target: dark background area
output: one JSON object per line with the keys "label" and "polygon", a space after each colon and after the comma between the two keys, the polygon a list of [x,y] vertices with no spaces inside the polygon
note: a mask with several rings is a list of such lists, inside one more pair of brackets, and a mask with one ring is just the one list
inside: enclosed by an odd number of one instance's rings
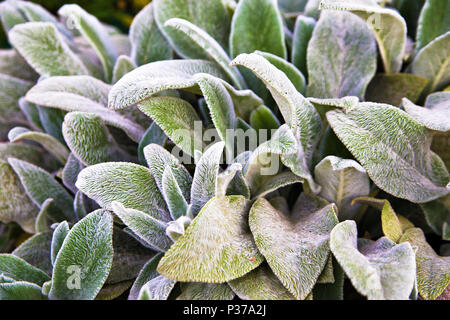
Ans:
{"label": "dark background area", "polygon": [[[127,32],[134,16],[152,0],[71,0],[67,1],[57,0],[34,0],[33,2],[39,4],[56,15],[59,8],[65,4],[75,3],[79,5],[88,12],[92,14],[105,23],[113,25],[121,29],[122,31]],[[8,46],[4,32],[1,29],[0,42],[2,47],[6,47]]]}

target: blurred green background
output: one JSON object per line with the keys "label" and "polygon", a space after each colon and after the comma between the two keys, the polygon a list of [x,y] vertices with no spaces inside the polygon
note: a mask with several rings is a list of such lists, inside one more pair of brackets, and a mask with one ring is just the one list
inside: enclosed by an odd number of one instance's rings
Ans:
{"label": "blurred green background", "polygon": [[[56,14],[59,8],[64,4],[75,3],[79,5],[87,11],[95,16],[100,20],[105,23],[113,25],[125,32],[127,32],[134,16],[146,5],[152,1],[150,0],[74,0],[70,1],[52,0],[34,0],[33,2],[41,5],[54,14]],[[8,45],[2,29],[0,37],[0,41],[2,48]]]}

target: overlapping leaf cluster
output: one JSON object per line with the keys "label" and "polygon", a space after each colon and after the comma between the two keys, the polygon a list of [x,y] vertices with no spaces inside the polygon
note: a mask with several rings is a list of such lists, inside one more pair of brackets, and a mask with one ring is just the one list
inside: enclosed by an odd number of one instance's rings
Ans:
{"label": "overlapping leaf cluster", "polygon": [[[0,285],[0,299],[234,299],[351,299],[359,295],[371,299],[449,299],[450,285],[450,207],[449,203],[450,53],[450,6],[446,0],[414,1],[414,7],[398,1],[352,0],[155,0],[135,17],[128,36],[106,25],[76,5],[64,5],[55,17],[31,1],[7,0],[0,4],[0,18],[12,48],[0,51],[0,138],[0,174]],[[235,139],[228,134],[252,130],[271,130],[270,136],[236,154]],[[214,128],[219,141],[208,140],[200,133]],[[354,290],[344,290],[344,281],[350,281]],[[267,172],[276,163],[279,170]]]}

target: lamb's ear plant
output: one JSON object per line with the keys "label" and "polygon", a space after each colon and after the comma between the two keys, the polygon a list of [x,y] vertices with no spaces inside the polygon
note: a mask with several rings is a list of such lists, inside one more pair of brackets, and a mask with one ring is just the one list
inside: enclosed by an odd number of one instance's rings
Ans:
{"label": "lamb's ear plant", "polygon": [[404,14],[403,1],[347,0],[229,0],[154,0],[135,17],[128,36],[106,25],[80,7],[71,3],[60,8],[57,18],[38,5],[18,0],[0,2],[0,19],[12,48],[0,51],[0,299],[123,299],[138,300],[173,299],[240,299],[343,300],[361,296],[370,299],[449,299],[450,263],[448,244],[450,237],[449,131],[450,125],[450,24],[444,13],[449,11],[447,1],[429,0],[414,14]]}

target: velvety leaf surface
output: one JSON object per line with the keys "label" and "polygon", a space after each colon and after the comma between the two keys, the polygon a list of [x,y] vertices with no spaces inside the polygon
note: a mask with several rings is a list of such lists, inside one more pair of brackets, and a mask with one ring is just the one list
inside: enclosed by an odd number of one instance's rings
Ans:
{"label": "velvety leaf surface", "polygon": [[326,263],[329,255],[329,248],[328,241],[330,232],[338,222],[333,205],[328,206],[318,212],[297,216],[293,219],[272,207],[268,201],[262,198],[255,202],[250,211],[249,225],[259,250],[264,256],[274,272],[289,292],[299,299],[304,299],[308,296]]}
{"label": "velvety leaf surface", "polygon": [[215,63],[202,60],[169,60],[167,61],[159,61],[147,64],[136,69],[126,75],[117,82],[112,88],[109,94],[109,99],[108,106],[113,109],[120,109],[140,102],[159,92],[170,89],[177,89],[190,88],[195,86],[196,82],[192,77],[197,73],[206,73],[221,78],[226,78],[222,71]]}
{"label": "velvety leaf surface", "polygon": [[198,283],[187,283],[182,285],[182,292],[177,298],[177,300],[233,300],[235,295],[234,293],[227,284],[220,284]]}
{"label": "velvety leaf surface", "polygon": [[51,254],[52,232],[44,232],[42,233],[38,233],[28,239],[24,242],[12,252],[12,254],[24,260],[30,264],[43,271],[47,274],[51,275],[53,267],[51,261]]}
{"label": "velvety leaf surface", "polygon": [[[205,205],[186,231],[184,235],[179,238],[164,256],[158,266],[158,272],[167,277],[180,281],[220,283],[239,278],[252,270],[262,263],[263,258],[258,251],[248,228],[247,223],[249,202],[242,196],[215,197]],[[201,265],[197,261],[202,261]]]}
{"label": "velvety leaf surface", "polygon": [[78,112],[72,112],[65,115],[62,131],[66,142],[73,154],[85,165],[92,165],[104,162],[126,160],[131,159],[118,145],[101,120],[100,117],[94,114]]}
{"label": "velvety leaf surface", "polygon": [[35,284],[23,281],[18,281],[13,283],[4,283],[0,284],[0,299],[3,300],[45,300],[45,299],[41,292],[41,288]]}
{"label": "velvety leaf surface", "polygon": [[126,55],[122,55],[117,58],[117,59],[113,69],[112,83],[116,83],[119,80],[126,74],[130,72],[136,68],[137,67],[134,61]]}
{"label": "velvety leaf surface", "polygon": [[230,281],[229,285],[239,298],[245,300],[293,300],[295,299],[282,284],[272,271],[268,265],[264,263],[256,269],[237,279]]}
{"label": "velvety leaf surface", "polygon": [[176,281],[167,278],[163,276],[159,275],[148,282],[141,288],[138,298],[138,300],[167,300],[172,290],[176,283]]}
{"label": "velvety leaf surface", "polygon": [[173,54],[169,44],[160,31],[156,23],[154,15],[154,5],[150,3],[136,15],[131,25],[129,35],[131,43],[131,56],[135,63],[139,66],[152,62],[162,60],[169,60]]}
{"label": "velvety leaf surface", "polygon": [[10,254],[0,254],[0,272],[4,275],[17,281],[25,281],[41,285],[46,281],[50,280],[49,276],[41,270],[33,266],[24,260],[14,255]]}
{"label": "velvety leaf surface", "polygon": [[343,159],[333,156],[328,156],[319,163],[315,168],[315,178],[317,182],[322,188],[319,195],[332,203],[335,203],[338,209],[338,216],[341,221],[354,218],[361,206],[353,205],[352,207],[351,202],[354,198],[368,195],[370,191],[370,182],[368,177],[364,168],[355,161],[347,159]]}
{"label": "velvety leaf surface", "polygon": [[421,11],[419,19],[418,24],[416,39],[416,50],[417,52],[436,38],[450,30],[450,5],[447,1],[437,0],[427,0],[424,5]]}
{"label": "velvety leaf surface", "polygon": [[51,262],[53,266],[56,262],[56,258],[63,244],[64,240],[67,236],[70,230],[67,221],[62,222],[58,224],[58,225],[55,229],[52,236],[51,249]]}
{"label": "velvety leaf surface", "polygon": [[168,28],[183,34],[189,38],[203,50],[205,55],[212,61],[216,62],[230,78],[237,89],[242,89],[246,87],[244,80],[236,67],[230,67],[231,60],[227,53],[216,40],[200,28],[186,20],[182,19],[174,18],[165,22],[164,26]]}
{"label": "velvety leaf surface", "polygon": [[112,210],[112,201],[118,201],[128,208],[138,210],[148,214],[155,218],[164,221],[170,220],[165,203],[150,172],[147,168],[135,164],[122,162],[120,163],[111,162],[109,163],[103,163],[87,167],[80,172],[76,185],[79,189],[105,209]]}
{"label": "velvety leaf surface", "polygon": [[59,220],[60,219],[67,219],[70,221],[74,219],[73,204],[73,200],[70,194],[46,171],[28,162],[12,158],[7,160],[19,178],[27,194],[39,208],[44,202],[44,201],[50,198],[54,198],[54,207],[58,210],[52,210],[51,213],[52,218]]}
{"label": "velvety leaf surface", "polygon": [[138,210],[126,208],[124,205],[118,202],[114,201],[111,205],[114,212],[133,232],[146,242],[159,251],[163,252],[169,249],[172,244],[171,239],[166,234],[166,224],[145,213]]}
{"label": "velvety leaf surface", "polygon": [[[94,299],[103,285],[110,271],[112,263],[113,257],[112,235],[113,231],[113,222],[111,214],[105,210],[98,210],[91,213],[75,225],[70,231],[64,241],[55,261],[54,269],[49,297],[53,299],[88,300]],[[80,287],[74,290],[77,286],[77,281]]]}
{"label": "velvety leaf surface", "polygon": [[192,0],[157,0],[153,2],[156,21],[160,29],[180,56],[184,58],[205,59],[207,58],[203,50],[188,37],[175,31],[169,27],[165,27],[165,22],[172,18],[180,18],[186,20],[202,29],[213,38],[226,50],[228,49],[228,39],[230,24],[230,17],[226,9],[223,1],[219,0],[200,1]]}
{"label": "velvety leaf surface", "polygon": [[334,255],[357,291],[371,300],[378,300],[382,299],[395,300],[407,300],[414,286],[416,266],[414,252],[410,244],[402,244],[398,245],[386,238],[382,238],[375,242],[370,240],[362,239],[358,241],[357,237],[356,222],[349,220],[337,225],[331,233],[330,240],[330,247]]}
{"label": "velvety leaf surface", "polygon": [[156,269],[160,260],[164,253],[158,253],[144,265],[140,272],[131,289],[130,288],[130,293],[127,300],[137,300],[141,289],[146,283],[155,278],[159,275]]}
{"label": "velvety leaf surface", "polygon": [[46,22],[31,22],[15,26],[8,34],[9,40],[14,47],[37,72],[41,75],[51,76],[62,75],[77,75],[88,74],[88,70],[80,59],[70,48],[56,28],[52,23]]}
{"label": "velvety leaf surface", "polygon": [[416,120],[428,128],[432,130],[446,132],[450,130],[450,121],[447,119],[450,119],[450,92],[443,92],[441,93],[436,93],[429,95],[426,103],[424,107],[417,106],[409,100],[405,98],[402,105],[405,111]]}
{"label": "velvety leaf surface", "polygon": [[0,161],[0,179],[2,187],[0,190],[0,221],[4,223],[15,222],[19,224],[26,232],[33,233],[35,230],[35,220],[38,214],[38,209],[27,195],[18,176],[16,175],[14,171],[8,163],[4,161]]}
{"label": "velvety leaf surface", "polygon": [[402,16],[395,10],[381,7],[375,0],[323,0],[320,5],[321,9],[347,10],[355,13],[367,22],[368,27],[373,31],[378,44],[379,51],[383,62],[385,73],[394,73],[399,72],[402,66],[403,58],[405,53],[407,36],[407,28],[406,23]]}
{"label": "velvety leaf surface", "polygon": [[56,139],[50,135],[41,132],[31,131],[25,128],[20,127],[16,127],[9,132],[8,135],[10,142],[17,142],[21,140],[27,140],[39,143],[46,149],[52,153],[61,163],[65,163],[69,156],[69,150],[61,143]]}
{"label": "velvety leaf surface", "polygon": [[[203,149],[203,140],[201,135],[199,135],[199,130],[195,130],[196,126],[202,128],[201,120],[193,107],[190,103],[182,99],[174,97],[155,97],[147,100],[143,101],[138,104],[139,109],[148,116],[152,118],[165,133],[178,147],[189,155],[194,156],[195,150],[202,151]],[[171,109],[170,113],[166,112]]]}
{"label": "velvety leaf surface", "polygon": [[167,205],[172,218],[175,220],[182,216],[186,215],[188,208],[188,203],[184,197],[183,192],[178,184],[176,179],[171,168],[167,166],[164,171],[162,179],[162,193]]}
{"label": "velvety leaf surface", "polygon": [[13,122],[25,123],[24,118],[25,118],[20,109],[18,103],[19,98],[26,94],[26,92],[32,87],[32,83],[15,77],[2,74],[0,74],[0,123],[6,123]]}
{"label": "velvety leaf surface", "polygon": [[118,55],[115,47],[109,36],[107,30],[95,16],[91,15],[79,6],[75,4],[69,4],[61,7],[58,12],[58,14],[68,19],[71,19],[73,26],[77,29],[93,48],[100,60],[102,64],[106,80],[109,82],[112,78],[113,68]]}
{"label": "velvety leaf surface", "polygon": [[408,242],[413,246],[417,247],[416,255],[417,271],[417,283],[420,296],[427,300],[434,300],[439,296],[450,283],[450,257],[442,257],[436,254],[432,247],[427,242],[422,230],[418,228],[413,228],[406,231],[400,241],[403,242]]}
{"label": "velvety leaf surface", "polygon": [[[397,197],[406,199],[418,203],[427,202],[445,195],[449,192],[449,175],[441,159],[429,150],[431,143],[431,134],[426,128],[399,109],[388,105],[378,105],[370,103],[362,103],[357,107],[346,111],[331,111],[327,113],[327,118],[331,126],[339,138],[347,147],[366,170],[369,176],[378,187]],[[395,126],[386,126],[385,123],[395,123]]]}
{"label": "velvety leaf surface", "polygon": [[359,18],[348,12],[323,11],[315,28],[308,46],[307,55],[308,78],[309,82],[307,90],[308,96],[319,98],[339,98],[347,96],[358,96],[361,100],[364,96],[365,91],[376,70],[376,46],[373,35],[365,23]]}
{"label": "velvety leaf surface", "polygon": [[103,82],[92,77],[86,76],[74,76],[70,77],[52,77],[41,81],[30,90],[25,97],[27,101],[51,108],[54,108],[66,111],[77,111],[97,114],[105,123],[123,130],[132,140],[138,142],[144,133],[144,129],[139,125],[130,120],[118,113],[105,108],[108,101],[107,99],[110,86]]}
{"label": "velvety leaf surface", "polygon": [[411,65],[411,73],[427,78],[430,82],[427,89],[428,92],[432,92],[443,88],[450,83],[450,30],[432,41],[417,53]]}
{"label": "velvety leaf surface", "polygon": [[224,144],[223,142],[219,142],[209,148],[201,157],[197,163],[192,183],[190,201],[192,213],[195,217],[199,213],[202,208],[209,200],[215,196],[215,192],[217,188],[217,181]]}

